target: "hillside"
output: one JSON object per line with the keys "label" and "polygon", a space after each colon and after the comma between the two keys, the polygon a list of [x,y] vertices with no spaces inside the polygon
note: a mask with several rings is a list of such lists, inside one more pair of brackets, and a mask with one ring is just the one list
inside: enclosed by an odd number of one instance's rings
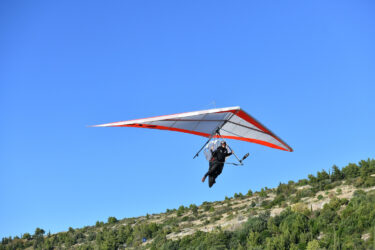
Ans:
{"label": "hillside", "polygon": [[351,163],[341,169],[334,165],[328,172],[324,170],[297,182],[280,183],[278,187],[270,189],[264,188],[256,192],[250,191],[246,194],[237,193],[232,197],[226,197],[224,201],[210,202],[205,202],[199,206],[193,204],[188,207],[181,206],[177,209],[168,209],[165,213],[155,214],[119,220],[113,217],[109,217],[107,222],[98,222],[94,225],[78,229],[69,228],[67,232],[46,235],[43,229],[37,228],[32,236],[27,232],[21,238],[15,237],[3,238],[0,249],[107,249],[262,249],[375,249],[375,160],[367,159],[355,164]]}

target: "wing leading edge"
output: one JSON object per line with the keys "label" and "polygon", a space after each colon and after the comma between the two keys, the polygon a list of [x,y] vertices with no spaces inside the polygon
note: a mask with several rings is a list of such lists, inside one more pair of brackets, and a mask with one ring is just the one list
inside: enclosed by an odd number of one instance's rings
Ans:
{"label": "wing leading edge", "polygon": [[219,132],[223,138],[239,140],[255,143],[274,148],[291,152],[294,150],[258,121],[240,108],[241,107],[228,107],[226,108],[221,108],[190,112],[147,118],[132,120],[96,125],[93,127],[133,127],[166,130],[193,134],[206,137],[215,136],[215,132],[219,129]]}

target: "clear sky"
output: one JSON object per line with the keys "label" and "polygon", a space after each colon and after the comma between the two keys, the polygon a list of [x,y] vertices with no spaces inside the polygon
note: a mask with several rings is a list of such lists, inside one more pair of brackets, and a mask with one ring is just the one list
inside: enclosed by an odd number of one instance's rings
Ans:
{"label": "clear sky", "polygon": [[[52,233],[93,224],[98,220],[106,221],[109,216],[120,218],[163,212],[168,208],[219,200],[239,192],[277,186],[281,182],[300,179],[336,164],[341,168],[348,163],[375,157],[375,100],[375,1],[224,1],[0,1],[0,237],[32,233],[37,226]],[[229,141],[239,155],[251,153],[244,167],[227,166],[212,189],[200,180],[209,166],[202,155],[193,161],[193,156],[206,140],[202,137],[173,132],[132,128],[88,128],[89,125],[212,108],[219,107],[240,106],[268,127],[296,150],[290,153],[250,143]]]}

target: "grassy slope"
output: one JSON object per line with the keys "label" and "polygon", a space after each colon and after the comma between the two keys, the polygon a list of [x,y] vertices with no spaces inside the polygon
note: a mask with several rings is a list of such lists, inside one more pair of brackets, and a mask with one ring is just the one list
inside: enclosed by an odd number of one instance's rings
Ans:
{"label": "grassy slope", "polygon": [[95,226],[81,228],[46,236],[40,230],[33,235],[25,234],[22,239],[3,238],[0,249],[32,248],[49,249],[69,248],[82,249],[147,248],[159,249],[204,248],[212,246],[216,249],[263,248],[275,249],[288,248],[304,249],[329,248],[353,248],[364,249],[374,246],[375,211],[375,187],[375,160],[369,160],[356,164],[350,164],[341,170],[337,168],[332,170],[332,175],[328,175],[326,171],[318,172],[316,176],[310,175],[308,179],[303,179],[296,183],[280,184],[277,188],[269,189],[263,189],[255,193],[250,192],[246,195],[235,194],[233,198],[227,198],[223,201],[211,202],[205,202],[199,206],[181,207],[177,209],[168,210],[164,213],[119,220],[113,217],[109,218],[107,223],[97,222]]}

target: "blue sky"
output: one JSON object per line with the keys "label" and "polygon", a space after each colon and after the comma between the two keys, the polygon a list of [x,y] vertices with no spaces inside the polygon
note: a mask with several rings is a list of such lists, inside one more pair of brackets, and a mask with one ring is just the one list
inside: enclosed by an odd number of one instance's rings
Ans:
{"label": "blue sky", "polygon": [[[219,200],[239,192],[277,186],[281,182],[300,179],[336,164],[342,168],[348,163],[374,157],[375,94],[375,3],[371,1],[128,1],[27,1],[1,1],[0,11],[0,237],[33,233],[37,226],[52,233],[93,224],[98,220],[105,221],[110,216],[121,218],[163,212],[168,208]],[[230,141],[231,145],[240,156],[250,151],[251,156],[244,167],[227,166],[212,189],[200,181],[208,166],[202,155],[197,159],[191,159],[205,141],[202,137],[172,132],[131,128],[89,128],[88,125],[212,108],[219,107],[240,106],[268,127],[294,148],[295,152],[291,153],[244,142]]]}

